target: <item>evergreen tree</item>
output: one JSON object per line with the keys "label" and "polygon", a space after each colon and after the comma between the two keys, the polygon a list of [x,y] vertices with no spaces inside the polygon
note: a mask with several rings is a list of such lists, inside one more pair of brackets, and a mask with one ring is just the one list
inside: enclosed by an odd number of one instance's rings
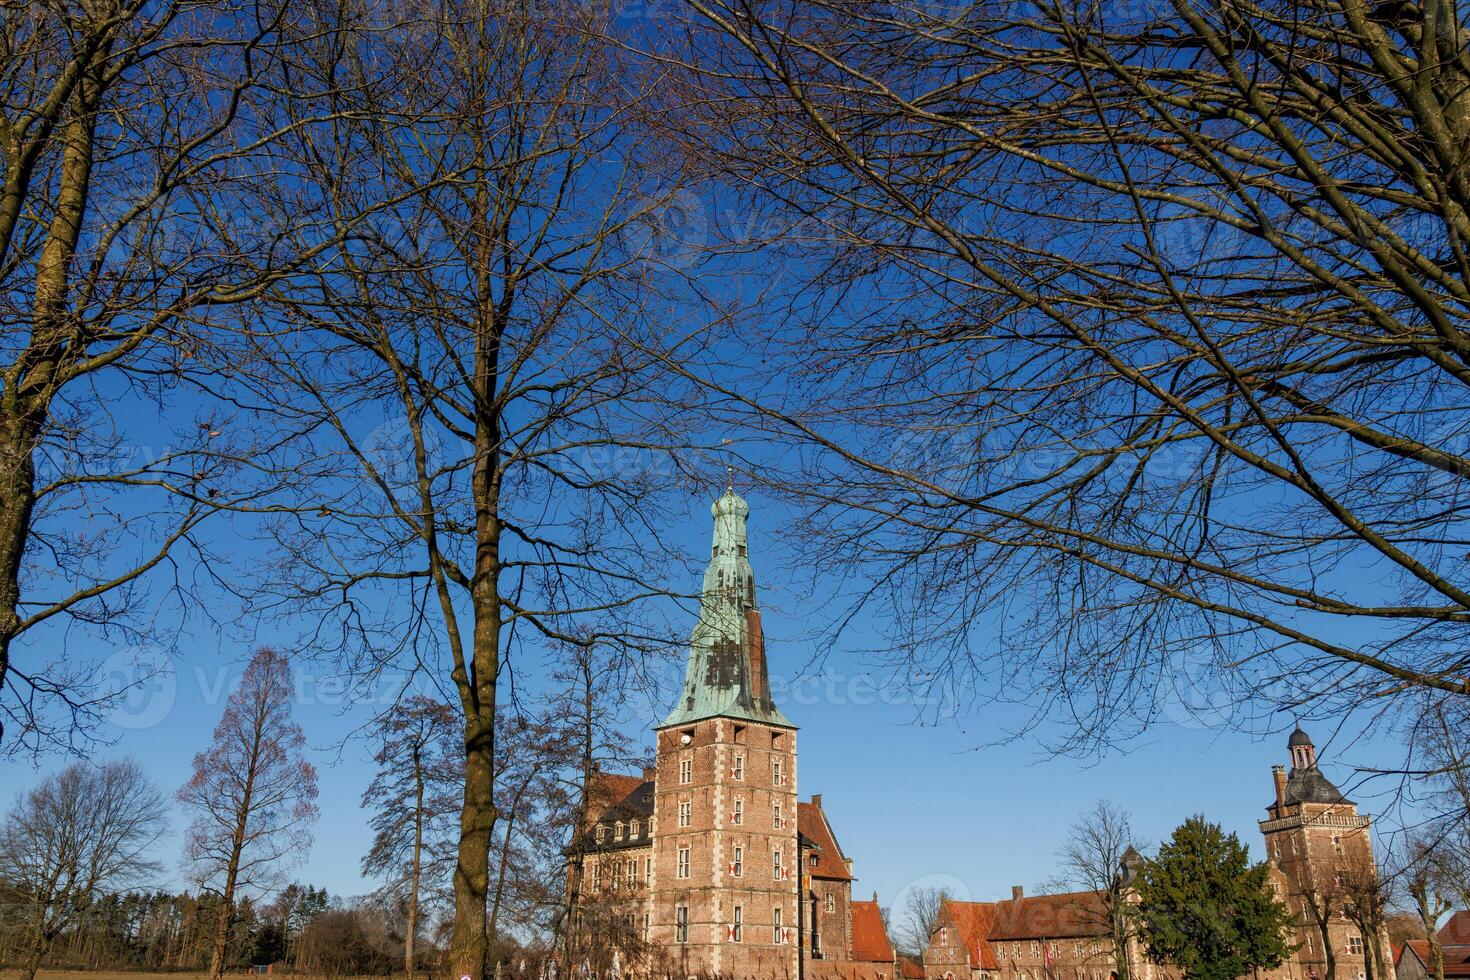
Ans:
{"label": "evergreen tree", "polygon": [[1249,864],[1247,851],[1234,834],[1226,835],[1220,826],[1195,815],[1178,828],[1153,860],[1145,862],[1138,880],[1139,933],[1149,958],[1156,963],[1169,963],[1181,970],[1185,980],[1231,980],[1280,965],[1293,950],[1287,938],[1292,919],[1290,911],[1272,895],[1267,864]]}

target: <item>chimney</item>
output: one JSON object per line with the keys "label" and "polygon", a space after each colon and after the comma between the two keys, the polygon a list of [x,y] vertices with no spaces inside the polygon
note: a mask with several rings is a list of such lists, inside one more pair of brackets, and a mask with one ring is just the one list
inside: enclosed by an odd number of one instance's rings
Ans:
{"label": "chimney", "polygon": [[1276,765],[1272,767],[1272,774],[1275,787],[1276,799],[1276,805],[1279,811],[1285,804],[1285,796],[1287,781],[1287,773],[1285,767],[1281,765]]}
{"label": "chimney", "polygon": [[811,798],[811,804],[819,809],[822,807],[822,794],[813,794]]}
{"label": "chimney", "polygon": [[644,782],[651,782],[655,781],[657,768],[645,766],[642,770],[642,774]]}
{"label": "chimney", "polygon": [[1012,900],[1019,901],[1024,897],[1024,891],[1022,886],[1018,885],[1014,885],[1012,888]]}
{"label": "chimney", "polygon": [[749,646],[749,666],[750,696],[758,705],[769,698],[769,693],[765,688],[767,672],[763,642],[763,633],[759,611],[751,606],[745,610],[745,616]]}

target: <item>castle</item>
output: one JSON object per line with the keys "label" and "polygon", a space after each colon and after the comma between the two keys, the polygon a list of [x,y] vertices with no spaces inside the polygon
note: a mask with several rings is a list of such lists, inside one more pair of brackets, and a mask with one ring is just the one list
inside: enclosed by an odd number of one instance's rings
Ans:
{"label": "castle", "polygon": [[[797,798],[797,728],[772,700],[754,574],[748,557],[747,502],[729,490],[712,505],[713,541],[681,696],[656,729],[656,763],[640,775],[596,774],[588,788],[582,827],[568,850],[569,933],[605,953],[609,944],[627,949],[630,971],[671,976],[849,980],[1107,980],[1119,966],[1100,892],[1027,897],[1018,887],[1008,902],[945,902],[921,965],[895,956],[877,901],[853,900],[853,869],[816,794],[806,803]],[[1274,769],[1275,796],[1262,823],[1275,889],[1300,920],[1297,953],[1268,980],[1322,980],[1330,949],[1339,980],[1365,980],[1374,940],[1391,963],[1386,936],[1365,939],[1346,913],[1349,893],[1374,871],[1368,819],[1321,774],[1310,738],[1299,729],[1290,739],[1292,770]],[[1122,951],[1134,980],[1167,980],[1172,971],[1148,964],[1136,947]],[[1142,859],[1130,849],[1118,874],[1132,876]],[[1392,980],[1391,966],[1374,980]]]}

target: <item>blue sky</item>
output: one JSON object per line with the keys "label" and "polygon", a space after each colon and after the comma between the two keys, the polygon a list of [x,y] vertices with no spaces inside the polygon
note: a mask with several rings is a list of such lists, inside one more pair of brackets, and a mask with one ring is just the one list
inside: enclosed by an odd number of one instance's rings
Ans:
{"label": "blue sky", "polygon": [[[752,495],[751,540],[775,691],[785,711],[800,726],[798,786],[803,798],[820,792],[843,848],[855,863],[857,896],[877,895],[887,905],[911,885],[938,884],[977,899],[1003,897],[1015,883],[1034,891],[1057,872],[1055,854],[1079,814],[1103,797],[1130,811],[1140,845],[1153,846],[1192,813],[1202,812],[1235,831],[1261,856],[1256,823],[1272,793],[1270,766],[1286,761],[1285,732],[1263,735],[1226,730],[1210,715],[1179,706],[1131,750],[1088,761],[1049,757],[1035,737],[995,744],[1022,720],[1019,707],[1000,707],[928,724],[914,724],[914,706],[901,688],[865,666],[865,644],[877,638],[859,624],[825,660],[814,661],[824,605],[800,569],[799,556],[781,553],[780,511]],[[196,623],[171,661],[172,681],[155,684],[115,715],[108,731],[115,743],[94,756],[133,754],[170,793],[186,779],[191,756],[205,745],[229,686],[254,643],[284,639],[286,634],[242,627],[219,637]],[[310,856],[294,875],[344,896],[369,890],[357,868],[370,836],[358,800],[371,775],[367,747],[349,737],[369,716],[376,691],[350,688],[329,672],[309,668],[299,680],[298,713],[320,773],[322,814]],[[7,798],[64,761],[51,756],[36,764],[12,760],[0,764],[0,783]],[[691,556],[706,553],[709,529],[706,507],[694,501],[686,526],[674,530]],[[1352,771],[1337,755],[1347,736],[1315,729],[1328,774],[1345,786],[1354,785]],[[1396,745],[1358,740],[1347,748],[1347,763],[1364,766],[1393,761]],[[177,857],[184,815],[176,813],[174,831],[158,848],[170,881],[178,882]],[[649,728],[667,707],[649,696],[647,717],[629,729],[650,744]],[[131,663],[130,648],[93,650],[98,662]],[[1359,787],[1353,794],[1369,813],[1385,804],[1370,787]],[[669,662],[663,671],[666,689],[682,678],[682,665]],[[946,707],[923,712],[944,719]]]}

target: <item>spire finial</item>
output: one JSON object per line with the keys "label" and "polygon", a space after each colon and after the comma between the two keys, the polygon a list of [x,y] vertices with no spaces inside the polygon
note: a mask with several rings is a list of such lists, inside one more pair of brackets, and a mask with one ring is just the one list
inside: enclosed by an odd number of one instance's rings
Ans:
{"label": "spire finial", "polygon": [[733,466],[727,464],[727,483],[726,492],[733,493],[734,489],[733,485],[734,477],[734,470]]}

